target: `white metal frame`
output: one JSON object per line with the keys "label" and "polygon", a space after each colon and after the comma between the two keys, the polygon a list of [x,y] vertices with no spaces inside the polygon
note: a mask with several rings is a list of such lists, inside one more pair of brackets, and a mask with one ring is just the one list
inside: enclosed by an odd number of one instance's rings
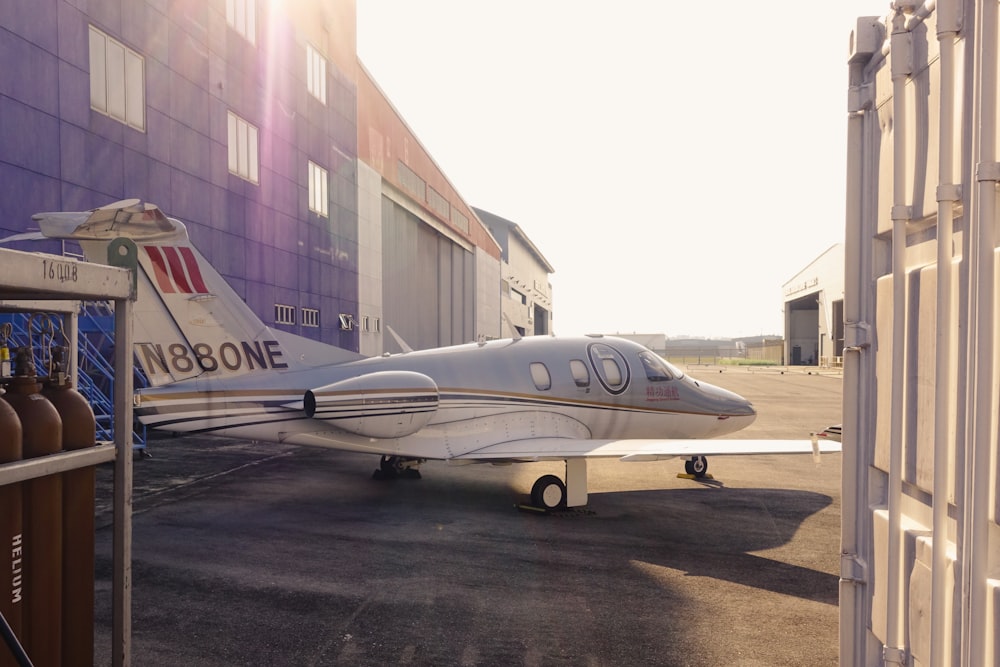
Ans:
{"label": "white metal frame", "polygon": [[[132,303],[134,296],[130,271],[56,256],[0,249],[0,299],[8,311],[14,309],[14,303],[21,303],[24,310],[33,310],[47,300],[113,300],[115,307],[115,351],[114,418],[117,425],[113,443],[0,465],[0,486],[114,460],[113,608],[112,656],[115,667],[131,665],[131,589],[132,409],[133,380],[132,365]],[[49,272],[53,264],[61,270]]]}

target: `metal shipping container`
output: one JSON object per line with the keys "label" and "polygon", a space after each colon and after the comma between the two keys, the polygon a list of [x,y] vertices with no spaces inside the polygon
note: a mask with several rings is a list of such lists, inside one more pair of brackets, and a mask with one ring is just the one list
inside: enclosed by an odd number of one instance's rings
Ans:
{"label": "metal shipping container", "polygon": [[841,601],[841,665],[987,666],[1000,662],[997,627],[1000,622],[1000,528],[998,524],[998,427],[1000,336],[997,185],[1000,180],[1000,141],[998,135],[998,45],[1000,41],[1000,8],[996,0],[930,0],[926,3],[894,1],[887,16],[860,18],[850,41],[846,238],[843,505]]}

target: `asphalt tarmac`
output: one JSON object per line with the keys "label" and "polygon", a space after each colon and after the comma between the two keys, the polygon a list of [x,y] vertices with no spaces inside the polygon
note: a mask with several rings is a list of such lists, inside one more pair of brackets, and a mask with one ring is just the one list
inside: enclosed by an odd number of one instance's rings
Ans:
{"label": "asphalt tarmac", "polygon": [[[625,463],[615,460],[590,462],[589,506],[555,516],[517,511],[538,475],[563,472],[559,463],[454,467],[438,461],[423,465],[421,480],[373,481],[377,458],[321,449],[200,437],[154,439],[134,467],[132,658],[135,665],[569,665],[766,666],[837,665],[841,455],[824,455],[818,464],[809,456],[714,457],[708,460],[712,481],[677,478],[683,462]],[[812,369],[768,370],[691,366],[690,374],[750,397],[759,411],[758,420],[735,438],[799,438],[841,421],[841,375]],[[98,497],[96,665],[111,663],[111,469],[100,469]]]}

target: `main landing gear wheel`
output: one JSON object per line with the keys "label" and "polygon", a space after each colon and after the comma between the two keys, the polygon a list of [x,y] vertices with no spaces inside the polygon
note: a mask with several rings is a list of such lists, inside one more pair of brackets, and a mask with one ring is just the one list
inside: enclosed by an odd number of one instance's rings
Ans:
{"label": "main landing gear wheel", "polygon": [[566,486],[560,478],[554,475],[544,475],[536,481],[531,490],[531,501],[534,506],[548,510],[564,509],[566,506]]}
{"label": "main landing gear wheel", "polygon": [[685,472],[688,474],[693,476],[698,479],[704,478],[707,474],[708,464],[706,457],[702,456],[697,456],[685,461]]}
{"label": "main landing gear wheel", "polygon": [[383,480],[395,479],[399,477],[410,479],[421,479],[421,474],[417,468],[406,464],[415,460],[410,459],[405,459],[399,456],[383,455],[381,458],[379,468],[374,471],[373,478]]}

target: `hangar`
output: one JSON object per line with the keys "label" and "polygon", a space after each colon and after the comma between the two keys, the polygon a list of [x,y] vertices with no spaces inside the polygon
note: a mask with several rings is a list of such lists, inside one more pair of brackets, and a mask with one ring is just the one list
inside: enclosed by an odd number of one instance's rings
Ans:
{"label": "hangar", "polygon": [[841,366],[844,346],[844,244],[835,244],[823,253],[783,285],[784,335],[785,345],[784,358],[789,365]]}
{"label": "hangar", "polygon": [[[267,2],[240,0],[179,1],[135,0],[123,12],[121,2],[44,3],[27,12],[6,12],[0,19],[0,49],[6,64],[0,77],[0,174],[6,196],[0,198],[0,237],[26,232],[36,211],[85,210],[127,198],[140,197],[185,222],[195,243],[263,320],[274,327],[369,355],[400,350],[389,328],[417,350],[501,335],[501,248],[363,66],[356,52],[356,6],[354,0]],[[26,249],[60,253],[74,250],[49,241]]]}
{"label": "hangar", "polygon": [[501,247],[501,310],[507,327],[513,327],[514,331],[504,331],[503,336],[520,335],[552,335],[552,288],[548,277],[555,270],[519,225],[500,216],[475,207],[473,209],[490,231]]}

